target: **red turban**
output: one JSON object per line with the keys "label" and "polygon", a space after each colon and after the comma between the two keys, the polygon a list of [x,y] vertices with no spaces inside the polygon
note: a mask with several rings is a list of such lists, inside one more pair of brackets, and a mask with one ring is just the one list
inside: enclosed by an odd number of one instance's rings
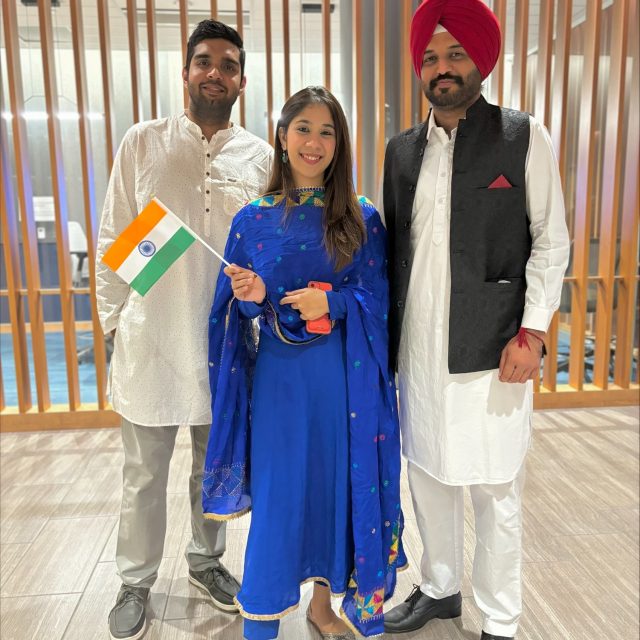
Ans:
{"label": "red turban", "polygon": [[483,80],[489,75],[496,63],[500,52],[501,42],[500,26],[495,14],[480,0],[424,0],[413,16],[410,33],[410,47],[415,72],[420,78],[424,52],[433,35],[437,25],[441,25],[462,45],[477,67]]}

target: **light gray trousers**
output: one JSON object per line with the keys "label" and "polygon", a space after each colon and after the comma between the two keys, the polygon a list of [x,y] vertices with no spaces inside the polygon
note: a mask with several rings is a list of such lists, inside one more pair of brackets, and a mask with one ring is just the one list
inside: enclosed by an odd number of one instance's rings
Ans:
{"label": "light gray trousers", "polygon": [[[167,521],[167,485],[170,461],[173,453],[178,426],[146,427],[133,424],[122,418],[122,440],[125,457],[123,471],[123,493],[116,553],[116,564],[123,583],[134,586],[151,587],[156,580],[163,553]],[[192,449],[192,467],[189,483],[192,537],[186,549],[185,555],[190,568],[198,572],[218,565],[220,556],[225,552],[225,524],[203,518],[201,497],[203,470],[209,431],[209,425],[190,426]],[[181,528],[183,523],[173,523]]]}

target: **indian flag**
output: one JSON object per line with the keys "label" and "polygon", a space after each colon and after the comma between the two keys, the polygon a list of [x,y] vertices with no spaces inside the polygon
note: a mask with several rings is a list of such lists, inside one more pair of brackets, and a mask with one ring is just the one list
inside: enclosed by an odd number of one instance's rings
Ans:
{"label": "indian flag", "polygon": [[102,262],[116,273],[143,297],[181,255],[199,238],[174,214],[158,200],[154,198],[121,234],[103,256]]}

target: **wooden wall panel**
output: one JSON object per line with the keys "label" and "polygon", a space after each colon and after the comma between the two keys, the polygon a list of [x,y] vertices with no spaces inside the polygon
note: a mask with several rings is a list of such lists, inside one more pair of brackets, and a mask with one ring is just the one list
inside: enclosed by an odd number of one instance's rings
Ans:
{"label": "wooden wall panel", "polygon": [[157,76],[158,70],[157,42],[155,10],[155,0],[145,0],[145,8],[147,27],[147,35],[150,85],[150,104],[151,118],[154,119],[160,117],[160,103],[158,89],[158,80]]}
{"label": "wooden wall panel", "polygon": [[136,123],[141,121],[143,112],[142,109],[142,101],[140,89],[140,76],[138,52],[139,46],[136,0],[127,0],[126,4],[127,26],[128,31],[129,51],[131,81],[133,122]]}
{"label": "wooden wall panel", "polygon": [[416,80],[413,68],[410,52],[409,36],[412,13],[412,4],[411,0],[401,0],[400,40],[401,44],[401,51],[400,55],[401,67],[399,70],[401,87],[400,92],[400,130],[408,129],[413,124],[412,120],[413,116],[413,87]]}
{"label": "wooden wall panel", "polygon": [[362,30],[363,4],[362,0],[353,0],[353,14],[352,21],[354,34],[352,54],[353,72],[353,118],[354,122],[353,131],[354,156],[356,168],[356,190],[358,194],[362,194],[362,176],[364,172],[363,139],[363,92],[361,68],[363,63],[362,40]]}
{"label": "wooden wall panel", "polygon": [[87,258],[89,266],[90,294],[94,358],[96,376],[96,390],[99,409],[105,409],[107,405],[106,390],[106,352],[104,338],[99,319],[96,303],[96,291],[95,270],[97,235],[97,206],[95,192],[95,178],[93,165],[88,109],[87,79],[84,53],[85,51],[81,2],[72,2],[70,6],[77,106],[79,117],[79,132],[83,195],[85,231],[87,239]]}
{"label": "wooden wall panel", "polygon": [[535,99],[535,117],[548,128],[550,123],[550,104],[551,70],[555,0],[540,0],[539,31],[536,76]]}
{"label": "wooden wall panel", "polygon": [[[241,37],[244,39],[243,30],[244,32],[243,17],[243,0],[236,0],[236,14],[237,26],[236,28]],[[240,119],[240,126],[245,127],[246,118],[246,114],[245,101],[244,95],[241,95],[239,99]]]}
{"label": "wooden wall panel", "polygon": [[[640,123],[638,117],[640,110],[640,74],[637,67],[640,63],[639,52],[639,13],[637,0],[631,0],[627,24],[629,32],[628,43],[628,55],[632,60],[630,99],[626,136],[626,154],[624,166],[624,184],[622,198],[621,223],[621,236],[618,296],[616,352],[614,372],[614,382],[619,387],[628,388],[633,379],[632,354],[635,348],[637,355],[638,343],[637,327],[638,293],[638,239],[640,215],[640,195],[639,191],[640,177],[639,155],[640,143]],[[638,364],[636,355],[635,383],[638,381]]]}
{"label": "wooden wall panel", "polygon": [[47,363],[40,272],[33,206],[33,194],[28,152],[22,77],[20,55],[16,6],[13,0],[3,0],[3,15],[4,39],[9,90],[9,103],[12,115],[12,127],[13,149],[16,173],[18,203],[20,215],[20,227],[22,235],[22,247],[28,296],[29,322],[31,329],[38,411],[45,411],[51,406]]}
{"label": "wooden wall panel", "polygon": [[[536,394],[536,407],[587,406],[632,402],[639,390],[632,377],[637,288],[639,145],[638,110],[638,0],[618,0],[603,9],[601,0],[589,0],[586,23],[572,25],[573,1],[494,0],[490,3],[504,28],[512,20],[515,43],[511,95],[505,96],[506,76],[504,47],[492,76],[490,100],[522,108],[527,102],[527,56],[537,54],[534,113],[538,119],[548,125],[559,160],[569,206],[575,200],[574,273],[566,279],[572,291],[569,385],[558,384],[557,353],[559,326],[557,313],[548,332],[549,355],[544,368],[541,392]],[[59,137],[51,17],[56,11],[47,0],[36,9],[40,17],[51,160],[61,287],[41,288],[22,91],[16,0],[2,0],[9,89],[7,108],[14,117],[3,123],[3,197],[0,201],[7,287],[0,294],[8,301],[17,374],[18,407],[3,407],[6,392],[0,376],[0,406],[3,429],[63,427],[117,423],[117,417],[107,410],[104,346],[95,309],[94,249],[99,207],[95,196],[88,109],[81,8],[79,0],[69,3],[78,107],[83,206],[91,270],[90,287],[72,288],[69,277],[64,174]],[[385,149],[387,101],[398,106],[400,130],[427,116],[428,105],[412,72],[408,43],[409,24],[415,0],[394,0],[392,7],[400,13],[400,69],[385,68],[385,50],[392,40],[384,18],[392,0],[353,0],[351,49],[353,69],[353,92],[352,120],[357,189],[362,194],[362,175],[372,170],[379,185]],[[269,140],[273,141],[273,46],[279,46],[279,34],[273,23],[273,11],[282,10],[282,43],[285,99],[291,95],[291,64],[302,64],[298,53],[306,47],[289,27],[298,23],[300,7],[286,0],[264,1],[265,26],[266,104]],[[112,81],[112,48],[107,1],[96,0],[107,158],[109,169],[119,141],[115,139],[114,115],[121,98],[114,95]],[[51,407],[44,336],[46,328],[64,332],[70,407]],[[79,404],[75,335],[76,326],[94,333],[98,403],[91,407]],[[595,138],[600,30],[610,21],[606,13],[612,14],[612,51],[607,96],[607,123],[602,158]],[[142,119],[136,0],[126,0],[125,13],[131,75],[133,121]],[[159,117],[157,0],[145,0],[150,76],[151,117]],[[598,282],[594,384],[585,384],[586,289],[589,282]],[[580,90],[579,138],[567,121],[570,51],[585,58]],[[318,53],[323,82],[329,87],[338,83],[331,65],[331,0],[321,0],[322,22]],[[600,240],[598,274],[589,274],[588,251],[594,220],[590,198],[601,176],[603,185],[599,203],[602,213],[596,233]],[[64,314],[61,323],[43,324],[42,296],[61,296]],[[375,84],[373,104],[363,104],[362,70],[365,60],[373,60]],[[91,323],[73,321],[73,295],[91,294]],[[189,1],[177,0],[182,58],[186,59],[186,44],[189,33]],[[363,144],[365,116],[372,108],[376,125],[374,153],[364,159]],[[245,25],[242,0],[234,0],[237,29],[251,43],[250,31],[260,20]],[[36,386],[30,389],[26,343],[27,333],[32,333]],[[528,43],[529,8],[540,5],[538,36]],[[373,44],[365,44],[362,31],[363,10],[373,11]],[[385,95],[386,74],[399,73],[400,96]],[[609,344],[615,344],[614,383],[609,382]],[[253,124],[245,114],[245,100],[240,98],[240,123],[251,130]],[[573,145],[577,143],[575,184],[564,175],[573,165]],[[25,271],[23,283],[17,262],[21,234]],[[6,153],[14,154],[15,178],[7,173]],[[218,17],[219,2],[210,0],[211,16]],[[6,144],[10,125],[13,145]],[[261,109],[250,118],[263,118]],[[619,250],[619,271],[614,273]],[[15,198],[9,193],[15,183]],[[617,249],[616,231],[621,239]]]}
{"label": "wooden wall panel", "polygon": [[593,0],[587,4],[587,16],[585,26],[584,51],[584,62],[581,93],[577,166],[575,218],[573,233],[573,273],[571,301],[571,329],[569,375],[569,385],[578,390],[582,389],[584,382],[585,362],[586,306],[589,270],[589,256],[591,225],[593,215],[591,197],[596,185],[595,164],[596,147],[594,131],[595,127],[596,95],[598,80],[598,70],[601,23],[602,19],[601,0]]}
{"label": "wooden wall panel", "polygon": [[290,29],[289,0],[283,0],[282,12],[283,20],[283,45],[284,67],[284,89],[285,101],[291,96],[291,73],[290,68],[291,64],[290,55]]}
{"label": "wooden wall panel", "polygon": [[385,57],[385,4],[383,0],[375,0],[374,31],[374,44],[375,90],[376,137],[375,152],[375,181],[376,189],[380,182],[384,160],[386,123],[386,97],[385,86],[386,82]]}
{"label": "wooden wall panel", "polygon": [[[556,38],[554,50],[555,63],[553,68],[552,89],[550,108],[550,133],[555,151],[558,158],[560,174],[563,185],[565,185],[567,122],[568,79],[571,41],[571,34],[572,0],[564,0],[558,3],[556,21]],[[544,388],[552,392],[556,391],[559,323],[559,316],[556,312],[550,325],[547,335],[547,347],[549,354],[544,364],[542,384]]]}
{"label": "wooden wall panel", "polygon": [[58,116],[58,93],[56,76],[51,6],[50,0],[43,0],[38,6],[45,99],[48,118],[47,123],[52,190],[55,215],[55,227],[58,275],[60,284],[60,301],[62,318],[69,404],[69,411],[75,411],[80,405],[76,331],[74,306],[69,259],[68,216],[66,190],[62,152],[62,144]]}
{"label": "wooden wall panel", "polygon": [[599,236],[599,255],[597,288],[594,375],[594,384],[605,390],[608,385],[610,361],[610,348],[612,325],[617,245],[618,217],[623,188],[624,164],[623,148],[625,87],[627,55],[627,24],[629,4],[628,0],[618,0],[613,6],[611,33],[611,49],[606,114],[606,127],[604,145],[601,214]]}
{"label": "wooden wall panel", "polygon": [[[4,257],[4,271],[7,284],[9,315],[12,331],[12,340],[18,408],[22,414],[33,407],[29,374],[28,349],[26,331],[26,312],[23,297],[20,293],[22,282],[19,254],[18,213],[14,208],[15,197],[8,154],[9,144],[5,118],[0,118],[0,157],[2,194],[0,198],[0,220],[2,228],[2,238]],[[4,111],[5,107],[3,97],[0,95],[0,108]]]}
{"label": "wooden wall panel", "polygon": [[272,56],[272,44],[271,11],[271,4],[270,0],[264,0],[265,27],[265,46],[266,50],[265,55],[266,66],[267,100],[267,121],[268,141],[272,146],[274,143],[274,130],[272,114],[273,110],[273,79]]}
{"label": "wooden wall panel", "polygon": [[512,81],[512,88],[511,107],[515,109],[524,109],[526,104],[526,88],[528,37],[529,15],[529,0],[518,0],[515,4],[515,37],[514,44],[515,50]]}
{"label": "wooden wall panel", "polygon": [[324,86],[331,91],[331,0],[322,0],[322,34],[323,70]]}
{"label": "wooden wall panel", "polygon": [[[179,11],[180,33],[180,37],[182,56],[182,65],[186,64],[187,45],[189,34],[188,7],[187,0],[179,0]],[[186,84],[183,89],[183,94],[184,108],[186,109],[189,104],[189,96]]]}
{"label": "wooden wall panel", "polygon": [[110,32],[109,23],[108,3],[101,0],[96,0],[97,8],[100,49],[101,70],[105,129],[105,141],[107,157],[107,168],[110,170],[112,166],[117,146],[115,139],[115,128],[113,111],[111,106],[113,93]]}
{"label": "wooden wall panel", "polygon": [[504,49],[505,51],[507,16],[507,0],[494,0],[493,6],[493,10],[498,19],[502,30],[501,49],[497,64],[492,74],[492,85],[493,91],[492,100],[497,104],[504,105],[504,88],[505,66]]}

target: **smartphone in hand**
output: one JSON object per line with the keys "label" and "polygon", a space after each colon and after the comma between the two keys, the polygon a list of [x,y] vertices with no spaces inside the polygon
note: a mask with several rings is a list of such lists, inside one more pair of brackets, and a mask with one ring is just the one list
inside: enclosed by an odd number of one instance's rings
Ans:
{"label": "smartphone in hand", "polygon": [[[331,334],[332,324],[328,314],[325,315],[315,320],[306,320],[306,328],[309,333],[322,334]],[[332,291],[332,284],[325,282],[311,281],[307,284],[309,288],[317,288],[326,291]]]}

